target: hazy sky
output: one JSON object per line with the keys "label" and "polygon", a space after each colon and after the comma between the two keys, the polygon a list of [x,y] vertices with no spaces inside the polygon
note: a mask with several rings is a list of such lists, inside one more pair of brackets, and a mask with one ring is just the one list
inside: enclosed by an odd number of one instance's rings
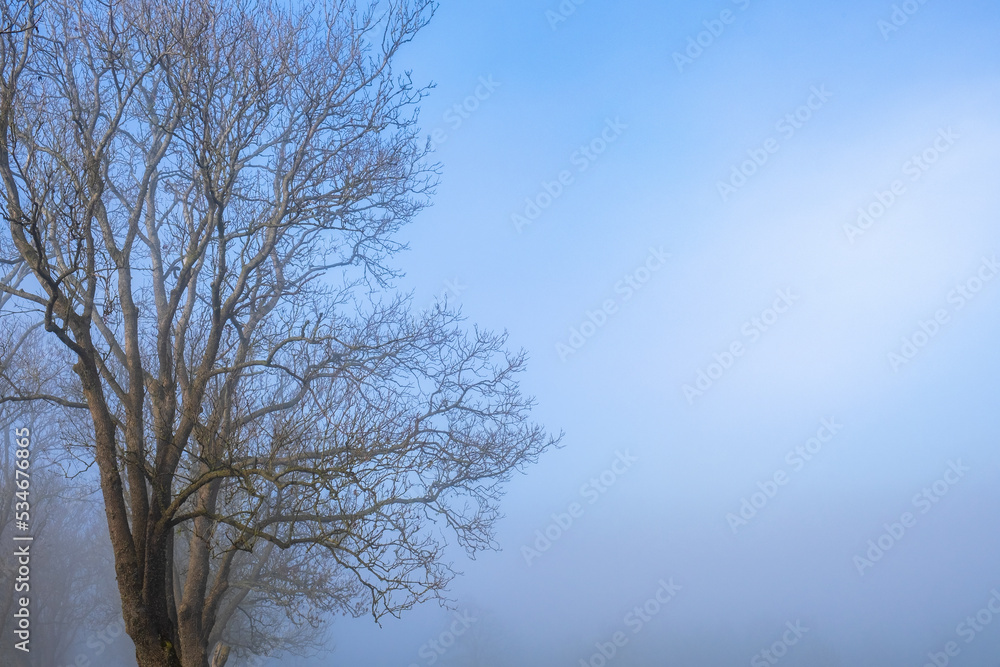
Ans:
{"label": "hazy sky", "polygon": [[475,649],[492,655],[479,665],[630,665],[988,666],[1000,650],[1000,456],[997,445],[1000,356],[1000,187],[1000,4],[972,0],[647,2],[509,1],[444,2],[435,20],[400,56],[418,82],[437,82],[420,115],[425,132],[435,138],[444,176],[434,203],[404,234],[412,249],[400,259],[419,307],[447,290],[473,323],[507,331],[532,357],[523,386],[539,400],[536,419],[565,435],[564,445],[510,484],[497,534],[504,550],[471,560],[454,551],[460,576],[450,591],[460,615],[429,604],[379,628],[369,619],[334,621],[335,654],[301,665],[471,665]]}

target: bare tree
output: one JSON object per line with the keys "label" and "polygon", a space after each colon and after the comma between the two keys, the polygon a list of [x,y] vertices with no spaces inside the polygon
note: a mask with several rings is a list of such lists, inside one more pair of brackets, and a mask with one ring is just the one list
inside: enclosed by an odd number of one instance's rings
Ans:
{"label": "bare tree", "polygon": [[442,307],[416,317],[391,290],[396,231],[426,205],[436,175],[416,134],[416,105],[425,92],[392,68],[393,58],[434,13],[428,0],[376,2],[364,7],[334,0],[300,3],[206,0],[1,0],[4,28],[0,45],[0,169],[8,234],[0,240],[5,316],[57,344],[38,372],[0,382],[0,401],[43,403],[84,416],[90,426],[74,447],[81,459],[97,466],[125,624],[142,667],[223,664],[232,650],[258,653],[281,648],[281,615],[294,627],[314,624],[324,612],[396,614],[441,592],[454,573],[442,554],[450,535],[470,551],[493,546],[492,530],[502,483],[555,442],[527,418],[531,405],[516,383],[525,355],[507,353],[505,336],[463,327],[458,315]]}

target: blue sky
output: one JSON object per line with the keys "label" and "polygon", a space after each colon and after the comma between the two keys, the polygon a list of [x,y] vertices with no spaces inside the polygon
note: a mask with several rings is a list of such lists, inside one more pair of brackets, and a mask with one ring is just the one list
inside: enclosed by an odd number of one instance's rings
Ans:
{"label": "blue sky", "polygon": [[[619,629],[629,634],[610,664],[746,665],[798,620],[810,628],[781,660],[786,665],[921,665],[954,640],[961,651],[949,664],[978,666],[1000,646],[1000,616],[967,643],[957,628],[999,588],[997,400],[1000,275],[990,275],[1000,248],[1000,171],[1000,4],[968,1],[884,2],[583,2],[556,24],[557,0],[542,2],[444,2],[433,22],[400,56],[417,81],[437,83],[420,114],[425,133],[444,132],[436,153],[444,172],[434,203],[403,234],[412,249],[399,259],[418,307],[448,289],[473,323],[510,332],[511,342],[532,355],[523,386],[540,400],[536,418],[565,436],[564,445],[510,484],[497,534],[504,549],[470,561],[456,549],[455,605],[478,615],[476,636],[499,647],[492,665],[584,665]],[[419,650],[451,626],[451,612],[431,605],[378,627],[368,619],[334,621],[335,655],[303,664],[427,665]],[[635,635],[624,622],[628,611],[672,578],[682,589]],[[529,566],[521,551],[576,501],[583,514]],[[778,473],[787,480],[735,534],[728,518]],[[637,459],[591,504],[581,488],[627,451]],[[914,523],[870,569],[856,563],[908,511]],[[788,455],[817,435],[824,418],[844,425],[798,469]],[[572,355],[558,352],[587,321],[601,323]],[[461,665],[472,631],[434,662]],[[945,477],[946,493],[929,506],[913,499]],[[678,69],[677,58],[701,32],[702,52]],[[527,199],[544,211],[518,230],[512,215],[526,216]],[[689,402],[700,372],[719,376]],[[859,233],[858,209],[883,213]],[[712,369],[737,342],[743,349],[726,368]],[[671,256],[647,265],[654,250]],[[641,289],[619,288],[629,276]]]}

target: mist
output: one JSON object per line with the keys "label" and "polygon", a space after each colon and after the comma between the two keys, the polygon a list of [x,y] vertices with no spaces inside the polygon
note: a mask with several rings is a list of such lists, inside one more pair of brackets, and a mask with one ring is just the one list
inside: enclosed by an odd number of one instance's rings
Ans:
{"label": "mist", "polygon": [[[400,233],[410,250],[396,258],[405,274],[391,288],[411,294],[414,311],[443,300],[460,308],[468,324],[503,331],[531,357],[521,384],[536,400],[533,418],[564,439],[506,486],[492,549],[471,556],[438,524],[458,576],[446,591],[447,605],[425,603],[394,618],[327,616],[319,644],[237,665],[419,667],[635,666],[980,667],[996,664],[1000,646],[1000,409],[1000,225],[999,4],[974,0],[812,3],[721,0],[715,3],[528,1],[443,3],[433,20],[398,56],[417,81],[436,85],[421,105],[420,124],[443,171],[432,205]],[[87,639],[117,627],[114,614],[81,620],[55,665],[135,665],[130,640],[120,634],[99,657]],[[82,552],[114,583],[99,511]]]}

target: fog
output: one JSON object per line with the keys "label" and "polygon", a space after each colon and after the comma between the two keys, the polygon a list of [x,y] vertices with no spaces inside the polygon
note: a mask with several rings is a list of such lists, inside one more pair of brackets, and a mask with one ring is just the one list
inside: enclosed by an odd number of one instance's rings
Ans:
{"label": "fog", "polygon": [[[417,81],[437,83],[419,116],[444,171],[433,205],[401,234],[411,250],[397,258],[406,274],[394,287],[412,292],[415,309],[445,294],[473,324],[508,332],[532,357],[522,385],[538,400],[534,417],[564,440],[508,485],[497,530],[498,551],[469,556],[455,544],[449,556],[461,574],[447,591],[451,608],[425,603],[395,619],[331,617],[327,649],[273,657],[260,664],[288,666],[723,666],[894,667],[995,665],[1000,647],[1000,450],[997,446],[1000,313],[1000,133],[999,4],[987,2],[623,2],[445,2],[427,29],[399,55]],[[95,664],[114,664],[88,653],[85,631],[75,644]]]}
{"label": "fog", "polygon": [[[450,591],[456,608],[482,617],[447,650],[454,612],[426,606],[378,629],[369,619],[333,623],[334,664],[411,665],[853,665],[994,664],[1000,642],[998,578],[997,351],[999,281],[991,280],[998,247],[996,44],[997,6],[985,3],[926,4],[884,37],[878,21],[892,21],[893,3],[584,3],[552,28],[545,18],[555,2],[446,6],[408,57],[439,84],[421,118],[448,133],[438,152],[446,172],[435,206],[413,229],[407,274],[419,301],[458,281],[462,308],[471,321],[508,330],[532,355],[528,382],[544,424],[566,430],[565,444],[509,486],[499,537],[503,551],[470,561],[455,550],[463,575]],[[727,7],[735,18],[699,57],[679,68],[672,57]],[[444,116],[490,74],[500,85],[455,129]],[[601,135],[609,118],[627,126],[584,171],[574,161],[580,146]],[[527,225],[514,220],[553,182],[566,169],[575,180]],[[768,160],[730,192],[732,171],[763,149]],[[637,459],[620,474],[600,475],[612,467],[619,451]],[[662,580],[679,588],[667,603],[655,602]],[[880,195],[886,210],[869,224],[857,209],[879,211]],[[477,663],[466,656],[484,642],[491,647]],[[785,118],[812,102],[794,127]],[[635,606],[658,611],[643,622]]]}

